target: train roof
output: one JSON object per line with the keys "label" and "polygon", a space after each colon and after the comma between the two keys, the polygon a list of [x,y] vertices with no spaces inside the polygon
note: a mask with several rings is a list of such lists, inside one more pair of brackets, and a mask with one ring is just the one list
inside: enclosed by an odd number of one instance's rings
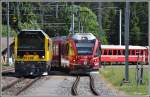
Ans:
{"label": "train roof", "polygon": [[52,40],[55,41],[65,41],[67,38],[67,36],[55,36],[57,37],[52,37]]}
{"label": "train roof", "polygon": [[[109,48],[114,49],[125,49],[125,45],[102,45],[100,46],[104,49],[109,49],[107,48],[111,49]],[[147,46],[137,46],[129,45],[129,49],[147,49]]]}
{"label": "train roof", "polygon": [[43,32],[41,33],[49,39],[50,39],[50,38],[44,31],[40,29],[36,30],[30,29],[23,29],[19,32],[24,31],[36,31]]}
{"label": "train roof", "polygon": [[76,34],[72,34],[71,37],[76,40],[80,40],[84,38],[87,38],[89,40],[93,40],[97,38],[91,33],[74,33]]}

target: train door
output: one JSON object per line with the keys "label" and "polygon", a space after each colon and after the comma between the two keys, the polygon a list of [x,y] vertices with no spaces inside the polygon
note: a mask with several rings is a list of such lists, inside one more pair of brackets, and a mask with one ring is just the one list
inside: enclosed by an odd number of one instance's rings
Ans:
{"label": "train door", "polygon": [[102,52],[101,43],[99,41],[99,49],[98,47],[99,51],[99,65],[101,68],[102,61],[101,63],[101,58]]}
{"label": "train door", "polygon": [[96,64],[100,65],[97,67],[101,67],[101,50],[100,49],[102,48],[98,47],[96,51],[96,53],[94,57],[95,63]]}
{"label": "train door", "polygon": [[59,46],[57,41],[56,40],[53,44],[53,56],[52,63],[52,67],[58,67],[59,63]]}
{"label": "train door", "polygon": [[93,60],[94,66],[94,68],[92,68],[96,70],[99,69],[100,66],[101,68],[100,64],[101,66],[101,47],[100,42],[98,42],[98,46],[96,48],[96,53],[95,51]]}

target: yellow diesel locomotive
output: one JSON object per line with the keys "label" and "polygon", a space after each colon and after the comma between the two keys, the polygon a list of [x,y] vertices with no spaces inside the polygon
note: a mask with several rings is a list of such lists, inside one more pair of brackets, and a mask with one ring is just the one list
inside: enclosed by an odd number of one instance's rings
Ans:
{"label": "yellow diesel locomotive", "polygon": [[52,52],[52,41],[46,33],[42,30],[21,30],[19,33],[15,38],[15,45],[14,49],[15,55],[15,73],[19,75],[23,76],[34,75],[32,76],[41,75],[47,73],[49,68],[51,67],[51,62],[53,53]]}

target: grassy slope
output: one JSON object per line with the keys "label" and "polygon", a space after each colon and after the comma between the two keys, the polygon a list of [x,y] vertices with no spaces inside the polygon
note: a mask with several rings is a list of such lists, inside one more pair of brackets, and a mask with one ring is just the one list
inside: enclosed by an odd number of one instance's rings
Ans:
{"label": "grassy slope", "polygon": [[107,80],[118,89],[126,92],[127,94],[132,95],[148,95],[148,71],[149,70],[145,69],[144,74],[144,84],[142,85],[138,85],[138,87],[135,79],[135,70],[134,68],[130,68],[129,71],[129,79],[130,83],[128,84],[123,84],[123,86],[120,86],[120,84],[122,80],[124,77],[124,67],[120,67],[116,68],[113,67],[109,68],[106,67],[105,69],[101,69],[100,72],[106,79]]}

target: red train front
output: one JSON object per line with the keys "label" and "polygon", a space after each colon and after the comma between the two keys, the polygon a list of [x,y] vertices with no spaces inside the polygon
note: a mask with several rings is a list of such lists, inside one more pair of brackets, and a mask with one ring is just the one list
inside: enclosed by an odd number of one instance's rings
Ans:
{"label": "red train front", "polygon": [[[98,70],[100,66],[100,42],[93,34],[89,33],[75,33],[70,35],[65,39],[58,38],[54,40],[54,46],[55,48],[57,44],[57,52],[54,52],[55,63],[57,59],[57,61],[60,67],[68,68],[71,73],[82,73],[89,72],[94,70]],[[59,54],[57,57],[55,53]]]}

